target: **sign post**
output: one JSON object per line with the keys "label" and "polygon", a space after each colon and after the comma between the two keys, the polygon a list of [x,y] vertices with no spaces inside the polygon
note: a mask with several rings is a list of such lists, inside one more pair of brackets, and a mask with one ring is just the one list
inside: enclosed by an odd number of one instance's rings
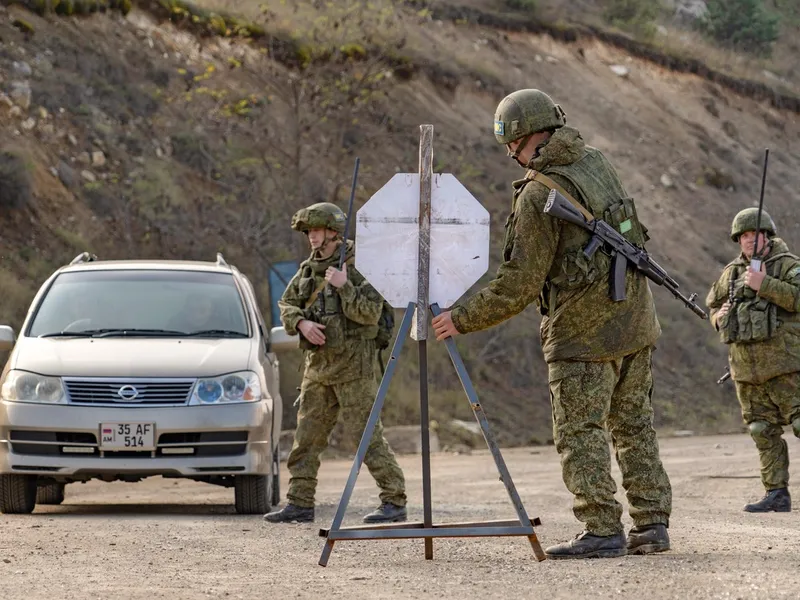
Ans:
{"label": "sign post", "polygon": [[[533,529],[541,520],[528,517],[489,426],[487,419],[452,337],[445,341],[448,352],[518,518],[511,520],[434,525],[432,516],[427,364],[428,310],[437,316],[441,311],[440,306],[449,307],[488,270],[489,238],[489,213],[452,174],[434,174],[432,170],[433,144],[433,125],[421,125],[420,130],[419,172],[415,174],[396,174],[357,213],[356,242],[356,268],[393,307],[406,309],[347,481],[330,528],[320,530],[319,535],[327,539],[318,564],[326,566],[336,541],[347,540],[424,538],[425,559],[433,559],[433,537],[527,536],[537,561],[546,557]],[[404,344],[409,335],[418,343],[419,361],[423,505],[423,521],[350,527],[340,527],[382,408]]]}

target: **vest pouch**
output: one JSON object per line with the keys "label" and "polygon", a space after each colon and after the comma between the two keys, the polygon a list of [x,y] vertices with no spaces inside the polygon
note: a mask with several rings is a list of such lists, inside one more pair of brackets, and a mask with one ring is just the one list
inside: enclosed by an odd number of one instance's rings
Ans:
{"label": "vest pouch", "polygon": [[325,326],[324,334],[326,339],[324,347],[329,348],[338,348],[343,346],[345,341],[344,318],[341,314],[325,314],[320,316],[320,324]]}
{"label": "vest pouch", "polygon": [[630,242],[638,246],[642,246],[650,239],[645,228],[638,219],[633,199],[629,197],[625,197],[608,207],[604,212],[603,219],[620,233]]}
{"label": "vest pouch", "polygon": [[736,306],[736,316],[738,327],[738,337],[737,342],[748,343],[763,341],[771,338],[777,328],[777,306],[763,299],[758,299],[757,301],[743,302]]}

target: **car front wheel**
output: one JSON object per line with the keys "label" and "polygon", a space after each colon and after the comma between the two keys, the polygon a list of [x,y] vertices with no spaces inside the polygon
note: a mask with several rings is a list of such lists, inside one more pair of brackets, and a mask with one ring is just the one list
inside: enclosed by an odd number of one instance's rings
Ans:
{"label": "car front wheel", "polygon": [[234,479],[235,508],[238,514],[263,514],[269,511],[270,507],[270,495],[271,497],[270,483],[273,476],[257,475],[237,475]]}
{"label": "car front wheel", "polygon": [[37,477],[34,475],[0,474],[0,512],[7,514],[27,514],[32,512],[35,508],[37,493]]}

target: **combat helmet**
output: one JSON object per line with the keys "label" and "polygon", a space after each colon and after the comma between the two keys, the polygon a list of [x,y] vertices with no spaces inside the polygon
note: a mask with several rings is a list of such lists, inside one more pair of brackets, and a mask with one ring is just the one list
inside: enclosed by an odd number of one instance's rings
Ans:
{"label": "combat helmet", "polygon": [[494,133],[497,140],[500,144],[507,144],[534,133],[562,127],[566,124],[566,114],[560,106],[554,103],[551,97],[542,91],[535,89],[523,89],[514,92],[504,98],[497,107],[494,118]]}
{"label": "combat helmet", "polygon": [[316,203],[306,208],[301,209],[292,216],[291,228],[297,231],[306,232],[310,229],[315,228],[325,228],[333,230],[340,234],[344,233],[346,221],[346,215],[339,207],[331,203],[324,202],[320,203]]}
{"label": "combat helmet", "polygon": [[[734,242],[738,242],[740,236],[747,231],[755,231],[757,227],[758,213],[758,208],[754,207],[750,207],[739,212],[734,218],[732,222],[731,233],[731,238]],[[770,235],[769,237],[777,235],[777,230],[774,221],[766,211],[762,211],[760,226],[760,230]]]}

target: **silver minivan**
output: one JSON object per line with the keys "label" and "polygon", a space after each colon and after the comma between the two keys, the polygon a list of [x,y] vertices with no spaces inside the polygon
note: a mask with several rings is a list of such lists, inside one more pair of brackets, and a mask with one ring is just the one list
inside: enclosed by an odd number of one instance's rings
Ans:
{"label": "silver minivan", "polygon": [[190,479],[233,488],[237,513],[262,514],[279,503],[279,442],[282,414],[278,365],[250,280],[218,254],[216,262],[168,261],[100,261],[86,252],[50,276],[34,298],[17,339],[11,327],[0,326],[0,349],[13,349],[0,378],[0,511],[4,513],[31,513],[36,504],[60,504],[64,498],[66,484],[93,479],[134,482],[153,476]]}

